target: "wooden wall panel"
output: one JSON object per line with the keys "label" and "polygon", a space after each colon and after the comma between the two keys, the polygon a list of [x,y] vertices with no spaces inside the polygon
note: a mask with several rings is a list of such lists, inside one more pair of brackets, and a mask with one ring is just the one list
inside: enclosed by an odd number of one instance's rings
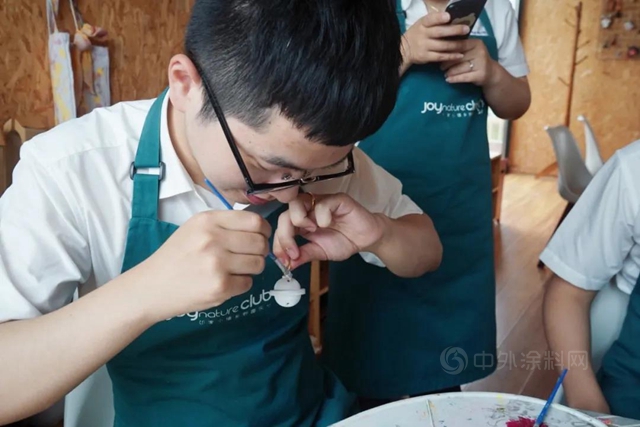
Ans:
{"label": "wooden wall panel", "polygon": [[[537,173],[554,161],[554,156],[550,141],[543,129],[545,125],[562,124],[565,115],[568,90],[557,78],[561,77],[567,82],[571,66],[573,30],[564,20],[574,21],[574,6],[578,3],[572,0],[552,1],[524,0],[521,29],[524,46],[531,69],[530,79],[533,98],[532,107],[524,117],[513,124],[510,154],[511,170],[516,172]],[[582,148],[584,139],[582,124],[575,119],[580,114],[585,115],[591,123],[600,144],[603,157],[607,159],[617,150],[640,137],[640,61],[604,61],[597,58],[598,38],[601,4],[600,0],[584,0],[580,42],[583,46],[578,53],[578,59],[588,56],[586,60],[577,66],[572,107],[571,128]]]}
{"label": "wooden wall panel", "polygon": [[[112,104],[119,101],[154,97],[166,84],[166,71],[169,59],[173,54],[182,52],[183,34],[193,0],[104,0],[100,1],[78,0],[79,8],[86,22],[106,28],[109,34],[111,88]],[[49,127],[54,124],[50,80],[47,62],[47,34],[45,0],[0,0],[0,98],[0,124],[11,118],[16,118],[27,127]],[[75,29],[71,15],[68,0],[60,0],[59,30],[74,33]],[[81,72],[75,67],[76,74]]]}
{"label": "wooden wall panel", "polygon": [[47,32],[45,16],[45,1],[29,2],[17,0],[5,0],[0,3],[0,70],[0,120],[2,124],[10,118],[18,118],[25,121],[25,125],[39,127],[53,124],[53,110],[50,106],[51,100],[50,79],[46,60]]}
{"label": "wooden wall panel", "polygon": [[599,45],[598,55],[602,59],[639,60],[640,55],[629,55],[629,47],[635,47],[640,50],[640,32],[638,28],[640,24],[640,2],[637,0],[600,0],[602,4],[602,13],[605,21],[610,20],[609,27],[600,29],[599,36]]}
{"label": "wooden wall panel", "polygon": [[[78,0],[79,7],[86,21],[109,30],[110,41],[112,102],[155,96],[165,86],[167,62],[172,54],[180,52],[184,30],[192,0],[108,0],[100,1]],[[565,114],[568,90],[557,78],[568,80],[573,29],[565,23],[565,19],[573,20],[574,0],[543,1],[525,0],[523,6],[522,36],[532,72],[530,78],[533,94],[533,104],[526,116],[513,124],[511,149],[511,163],[513,171],[535,173],[553,161],[554,157],[548,137],[543,130],[543,126],[561,123]],[[584,0],[581,43],[590,41],[580,52],[578,58],[588,54],[588,59],[577,67],[571,127],[581,144],[583,136],[582,125],[574,119],[579,114],[584,114],[590,119],[602,148],[603,155],[607,158],[618,148],[640,137],[640,61],[600,61],[596,54],[601,4],[600,0]],[[12,116],[30,127],[47,127],[54,125],[49,74],[46,58],[47,31],[45,17],[45,1],[1,0],[0,5],[0,76],[0,124]],[[60,30],[74,31],[67,0],[61,0]]]}

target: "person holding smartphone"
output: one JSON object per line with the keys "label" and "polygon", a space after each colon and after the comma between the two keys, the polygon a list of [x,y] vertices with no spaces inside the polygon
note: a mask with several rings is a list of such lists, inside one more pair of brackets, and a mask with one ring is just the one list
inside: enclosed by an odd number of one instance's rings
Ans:
{"label": "person holding smartphone", "polygon": [[443,245],[443,259],[439,269],[417,278],[407,279],[394,277],[391,272],[370,267],[355,256],[345,263],[331,265],[331,279],[323,358],[349,388],[360,396],[361,407],[365,409],[406,396],[445,390],[459,390],[460,385],[485,377],[495,369],[496,357],[495,293],[490,164],[486,122],[489,107],[501,118],[518,119],[530,106],[530,91],[527,79],[528,67],[519,37],[516,16],[509,0],[489,0],[483,8],[482,0],[464,0],[451,5],[481,12],[471,31],[468,25],[450,23],[454,17],[445,12],[449,2],[440,0],[396,0],[396,11],[404,35],[402,45],[403,63],[400,69],[402,80],[395,109],[380,130],[358,144],[375,161],[401,180],[407,193],[433,220]]}

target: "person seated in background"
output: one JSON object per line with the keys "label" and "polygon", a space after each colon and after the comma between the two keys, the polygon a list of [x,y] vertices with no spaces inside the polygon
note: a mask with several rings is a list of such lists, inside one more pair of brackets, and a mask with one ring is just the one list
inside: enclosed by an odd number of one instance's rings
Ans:
{"label": "person seated in background", "polygon": [[[544,324],[551,351],[562,356],[564,364],[569,370],[564,385],[568,405],[576,408],[640,419],[640,147],[640,140],[618,151],[595,176],[541,255],[541,259],[555,274],[546,291],[544,303]],[[622,291],[630,295],[629,305],[620,335],[605,355],[601,369],[595,373],[590,358],[586,368],[567,365],[567,355],[571,352],[590,354],[590,308],[596,293],[611,282]]]}

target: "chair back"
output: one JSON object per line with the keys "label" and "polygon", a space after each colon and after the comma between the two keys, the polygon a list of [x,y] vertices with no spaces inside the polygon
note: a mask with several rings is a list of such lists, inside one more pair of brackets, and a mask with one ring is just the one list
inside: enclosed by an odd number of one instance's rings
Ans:
{"label": "chair back", "polygon": [[592,128],[589,122],[585,116],[581,115],[577,119],[582,122],[584,126],[585,142],[585,164],[587,168],[592,175],[596,174],[598,170],[602,167],[604,163],[601,156],[598,143]]}
{"label": "chair back", "polygon": [[553,127],[546,127],[545,129],[551,139],[555,154],[559,172],[558,181],[558,189],[561,196],[570,203],[576,203],[579,197],[586,188],[592,177],[586,166],[574,137],[570,130],[565,126],[562,125]]}

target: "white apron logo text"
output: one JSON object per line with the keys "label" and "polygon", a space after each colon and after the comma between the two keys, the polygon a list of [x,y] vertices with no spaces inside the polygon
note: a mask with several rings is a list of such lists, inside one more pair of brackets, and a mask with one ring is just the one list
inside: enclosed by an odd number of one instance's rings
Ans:
{"label": "white apron logo text", "polygon": [[[221,323],[228,322],[252,315],[262,311],[271,306],[271,301],[272,296],[268,291],[262,290],[260,294],[256,295],[250,295],[239,304],[231,307],[211,309],[207,311],[186,313],[175,318],[184,318],[191,322],[196,322],[201,325],[210,325],[216,323]],[[172,320],[172,318],[166,320]]]}
{"label": "white apron logo text", "polygon": [[476,115],[481,115],[484,113],[486,105],[483,99],[479,99],[470,101],[464,104],[447,104],[436,102],[424,102],[423,109],[420,114],[431,114],[442,115],[446,117],[453,117],[457,118],[470,117]]}

